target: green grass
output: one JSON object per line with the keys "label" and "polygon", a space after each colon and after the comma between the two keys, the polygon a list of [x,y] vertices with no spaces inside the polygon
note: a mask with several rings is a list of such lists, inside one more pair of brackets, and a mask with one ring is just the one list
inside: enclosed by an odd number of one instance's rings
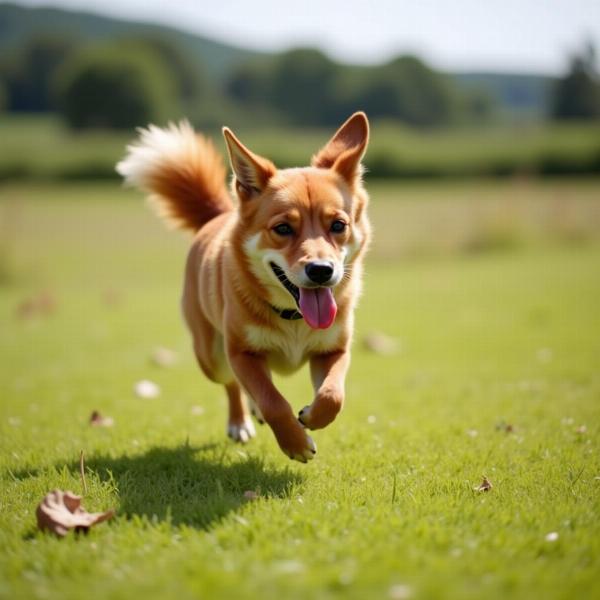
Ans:
{"label": "green grass", "polygon": [[[504,176],[520,173],[565,174],[600,174],[600,125],[593,123],[528,125],[521,124],[509,127],[460,128],[426,131],[410,129],[394,122],[374,122],[366,164],[371,173],[379,177],[421,178],[425,177]],[[134,138],[135,132],[72,132],[53,116],[30,116],[0,115],[0,135],[3,151],[0,157],[0,180],[28,179],[57,180],[118,178],[113,165],[123,156],[125,145]],[[271,158],[280,167],[304,165],[333,133],[332,129],[259,128],[247,126],[234,129],[253,150]],[[221,131],[208,132],[224,153]]]}
{"label": "green grass", "polygon": [[[600,276],[600,244],[597,237],[598,189],[594,181],[553,184],[531,182],[372,187],[376,239],[367,269],[365,293],[357,315],[357,332],[344,412],[331,427],[314,435],[320,450],[311,465],[294,464],[282,455],[267,428],[246,448],[225,440],[225,398],[220,388],[206,381],[195,365],[177,305],[186,239],[164,231],[135,195],[112,186],[12,186],[0,191],[4,271],[0,286],[0,597],[5,598],[332,598],[552,598],[600,598]],[[85,450],[88,491],[83,503],[90,511],[116,507],[118,517],[83,536],[59,540],[35,531],[35,506],[54,487],[81,492],[77,458]],[[520,243],[471,245],[463,243],[483,223],[496,223],[502,202],[513,195],[521,199],[504,229]],[[398,354],[378,357],[364,349],[361,340],[369,331],[382,331],[399,340]],[[18,319],[17,306],[44,290],[56,299],[54,314]],[[296,409],[311,399],[306,371],[278,383]],[[171,370],[151,366],[148,356],[157,344],[175,349],[182,358]],[[573,222],[587,223],[584,234],[564,236],[552,205],[569,205]],[[145,377],[160,383],[162,396],[143,401],[132,394],[133,383]],[[96,409],[116,419],[113,429],[90,428],[87,418]],[[486,474],[495,486],[488,494],[473,491]],[[243,499],[247,489],[261,492],[258,502]],[[397,238],[413,234],[416,241],[399,245]],[[481,220],[463,221],[472,212],[488,216]],[[559,532],[556,543],[544,540],[548,532]],[[457,243],[438,243],[450,231]],[[512,434],[497,426],[504,422],[514,426]]]}

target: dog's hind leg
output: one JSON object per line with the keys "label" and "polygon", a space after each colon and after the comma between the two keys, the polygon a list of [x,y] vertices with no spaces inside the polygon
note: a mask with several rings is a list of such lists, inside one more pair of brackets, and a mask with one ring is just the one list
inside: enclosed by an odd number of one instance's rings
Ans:
{"label": "dog's hind leg", "polygon": [[254,425],[247,411],[246,403],[240,385],[236,382],[232,382],[225,386],[227,392],[229,405],[229,413],[227,429],[227,433],[230,438],[236,442],[247,443],[250,439],[256,435]]}

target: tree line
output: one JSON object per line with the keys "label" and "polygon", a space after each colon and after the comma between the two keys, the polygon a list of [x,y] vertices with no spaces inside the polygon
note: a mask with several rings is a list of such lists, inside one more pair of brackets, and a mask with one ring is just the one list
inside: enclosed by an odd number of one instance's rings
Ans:
{"label": "tree line", "polygon": [[[415,127],[428,128],[489,121],[494,117],[495,106],[487,90],[460,86],[448,76],[433,69],[415,56],[401,56],[382,65],[372,67],[343,65],[334,61],[318,50],[300,48],[240,64],[218,82],[209,76],[199,57],[191,56],[169,39],[157,37],[129,37],[97,45],[84,44],[76,39],[44,35],[30,40],[16,52],[0,59],[0,106],[9,111],[34,112],[56,111],[74,128],[128,128],[188,116],[198,125],[209,126],[238,121],[305,126],[336,125],[354,110],[363,109],[374,119],[393,119]],[[548,115],[557,119],[600,119],[600,86],[593,47],[589,45],[572,57],[568,71],[558,82],[549,98]]]}

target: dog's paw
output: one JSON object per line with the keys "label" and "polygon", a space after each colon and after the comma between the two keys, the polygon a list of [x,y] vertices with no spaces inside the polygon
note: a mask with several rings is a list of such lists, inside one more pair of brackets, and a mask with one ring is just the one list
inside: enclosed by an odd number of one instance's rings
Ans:
{"label": "dog's paw", "polygon": [[251,412],[253,416],[260,425],[261,425],[265,424],[265,420],[260,410],[255,402],[251,399],[249,399],[248,402]]}
{"label": "dog's paw", "polygon": [[298,419],[302,426],[306,428],[310,429],[310,414],[311,406],[308,405],[299,411],[298,415]]}
{"label": "dog's paw", "polygon": [[303,448],[286,449],[284,451],[290,459],[305,463],[313,459],[316,454],[317,450],[316,445],[314,441],[309,435],[305,433],[305,443]]}
{"label": "dog's paw", "polygon": [[252,420],[247,416],[242,423],[229,423],[227,429],[227,435],[234,441],[244,444],[248,442],[251,438],[255,437],[256,433]]}

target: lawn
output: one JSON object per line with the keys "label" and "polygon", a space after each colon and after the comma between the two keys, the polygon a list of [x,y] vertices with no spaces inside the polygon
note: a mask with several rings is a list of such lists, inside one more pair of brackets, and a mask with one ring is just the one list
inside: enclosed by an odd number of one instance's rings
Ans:
{"label": "lawn", "polygon": [[[313,434],[320,452],[308,466],[288,461],[264,426],[249,446],[237,446],[225,439],[225,401],[222,389],[204,379],[195,364],[178,309],[179,286],[187,242],[182,236],[164,231],[136,195],[112,184],[7,186],[0,190],[0,593],[2,598],[316,598],[600,598],[600,186],[596,180],[547,183],[520,181],[371,186],[376,237],[368,264],[344,411],[330,428]],[[85,451],[87,488],[83,506],[93,511],[116,507],[116,518],[83,536],[58,539],[35,530],[35,506],[55,487],[82,493],[78,455]],[[277,382],[297,410],[311,399],[307,372]],[[374,330],[396,339],[397,352],[383,356],[367,350],[361,341]],[[149,359],[157,345],[174,349],[180,360],[170,368],[155,367]],[[157,382],[163,391],[157,399],[136,398],[132,386],[142,378]],[[89,418],[94,409],[114,419],[114,427],[90,427]],[[485,475],[494,484],[490,492],[475,491]],[[243,497],[248,490],[258,493],[256,501]]]}

